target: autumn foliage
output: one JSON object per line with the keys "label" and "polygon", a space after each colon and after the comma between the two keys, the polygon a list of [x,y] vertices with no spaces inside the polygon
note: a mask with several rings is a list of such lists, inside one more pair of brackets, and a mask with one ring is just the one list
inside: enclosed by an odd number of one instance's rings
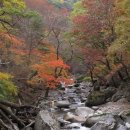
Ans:
{"label": "autumn foliage", "polygon": [[34,83],[34,81],[41,84],[47,88],[56,88],[61,82],[65,82],[66,84],[66,85],[70,83],[72,83],[72,82],[69,78],[68,74],[69,66],[65,64],[61,58],[57,59],[56,53],[54,47],[50,46],[51,45],[46,44],[46,48],[47,46],[49,50],[50,51],[45,53],[44,51],[42,52],[40,52],[40,59],[39,64],[36,64],[32,65],[32,69],[36,71],[37,73],[38,74],[34,77],[32,79],[30,82]]}
{"label": "autumn foliage", "polygon": [[65,81],[66,85],[72,83],[72,81],[68,79],[71,71],[74,75],[78,73],[82,75],[82,73],[90,78],[93,84],[95,79],[98,81],[104,80],[106,84],[113,83],[111,84],[116,86],[116,79],[123,81],[129,77],[130,65],[130,54],[129,43],[130,39],[129,26],[130,25],[129,18],[129,0],[85,0],[76,2],[73,7],[74,2],[66,3],[72,6],[72,9],[64,8],[67,6],[61,6],[67,2],[66,1],[60,2],[60,7],[56,5],[57,1],[53,2],[53,1],[48,2],[48,0],[25,0],[25,4],[22,0],[13,0],[11,1],[3,0],[0,10],[0,71],[3,72],[10,73],[14,76],[14,80],[19,81],[19,79],[22,79],[26,85],[41,86],[44,88],[56,88],[60,83]]}

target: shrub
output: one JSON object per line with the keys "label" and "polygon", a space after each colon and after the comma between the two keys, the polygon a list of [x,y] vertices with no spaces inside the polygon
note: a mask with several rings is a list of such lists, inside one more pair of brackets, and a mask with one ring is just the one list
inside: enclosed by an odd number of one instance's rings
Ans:
{"label": "shrub", "polygon": [[1,73],[0,71],[0,99],[12,100],[17,94],[17,88],[13,83],[11,80],[12,78],[12,76],[6,73]]}

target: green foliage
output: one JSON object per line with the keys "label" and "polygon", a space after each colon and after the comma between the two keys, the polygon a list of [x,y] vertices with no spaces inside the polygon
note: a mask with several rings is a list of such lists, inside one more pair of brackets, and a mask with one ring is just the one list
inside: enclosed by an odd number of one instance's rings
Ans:
{"label": "green foliage", "polygon": [[13,97],[17,95],[17,88],[13,83],[11,80],[12,76],[6,73],[1,73],[0,71],[0,99],[5,99],[9,100],[13,99]]}
{"label": "green foliage", "polygon": [[93,92],[89,94],[88,98],[88,102],[86,102],[86,105],[89,106],[95,106],[93,105],[97,106],[95,105],[100,105],[104,103],[105,103],[105,94],[103,92],[97,91],[93,91]]}
{"label": "green foliage", "polygon": [[74,9],[73,8],[73,4],[78,1],[80,0],[47,0],[54,5],[56,6],[54,7],[61,8],[66,8],[70,10]]}
{"label": "green foliage", "polygon": [[129,56],[130,52],[130,41],[129,43],[130,39],[130,9],[129,4],[130,6],[130,1],[128,0],[121,0],[123,1],[118,0],[116,4],[116,8],[118,9],[119,13],[119,15],[116,20],[115,29],[117,37],[116,39],[111,45],[108,50],[108,54],[110,55],[114,55],[115,53],[122,54],[124,53],[125,55],[125,57],[129,57],[130,55]]}
{"label": "green foliage", "polygon": [[35,17],[33,16],[38,16],[38,13],[30,10],[27,10],[25,4],[23,0],[0,0],[1,7],[0,10],[0,22],[4,27],[8,28],[10,28],[5,26],[9,25],[13,26],[13,21],[15,21],[15,18],[14,20],[13,16],[17,17],[30,18]]}
{"label": "green foliage", "polygon": [[76,80],[79,82],[87,81],[91,81],[91,77],[87,76],[81,76]]}
{"label": "green foliage", "polygon": [[130,116],[130,110],[126,115],[126,116]]}
{"label": "green foliage", "polygon": [[5,13],[6,15],[10,15],[8,14],[13,15],[11,14],[19,15],[22,10],[25,9],[25,5],[23,1],[24,0],[10,0],[12,1],[6,0],[0,0],[2,7],[1,9],[0,7],[0,13]]}
{"label": "green foliage", "polygon": [[36,48],[39,50],[45,52],[50,52],[50,49],[44,46],[40,45]]}
{"label": "green foliage", "polygon": [[86,11],[87,10],[83,7],[82,2],[83,1],[80,1],[76,2],[73,6],[73,11],[71,13],[71,17],[74,17],[85,13]]}

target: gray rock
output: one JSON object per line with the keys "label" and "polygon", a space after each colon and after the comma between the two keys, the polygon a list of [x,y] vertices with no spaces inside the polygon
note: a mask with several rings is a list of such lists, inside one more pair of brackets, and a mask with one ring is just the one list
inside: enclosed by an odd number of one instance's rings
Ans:
{"label": "gray rock", "polygon": [[57,121],[52,113],[50,113],[46,110],[47,111],[40,111],[36,118],[35,126],[34,130],[60,130],[59,122]]}
{"label": "gray rock", "polygon": [[123,98],[124,94],[125,93],[121,90],[117,91],[112,97],[112,101],[116,102],[117,101],[122,98]]}
{"label": "gray rock", "polygon": [[94,110],[88,107],[78,107],[75,111],[75,113],[79,116],[84,117],[88,117],[89,115],[93,115],[94,114]]}
{"label": "gray rock", "polygon": [[78,122],[82,123],[85,122],[86,118],[85,118],[81,116],[77,116],[69,112],[65,114],[63,118],[64,120],[72,122]]}
{"label": "gray rock", "polygon": [[59,108],[69,108],[70,104],[71,103],[67,100],[63,100],[61,101],[57,101],[56,106]]}
{"label": "gray rock", "polygon": [[99,121],[103,119],[106,115],[99,115],[97,116],[98,115],[87,118],[87,120],[82,124],[87,127],[91,127]]}
{"label": "gray rock", "polygon": [[71,122],[65,120],[61,118],[56,119],[59,121],[61,127],[63,127],[71,123]]}
{"label": "gray rock", "polygon": [[[99,128],[103,127],[104,128],[105,126],[106,130],[107,130],[107,126],[109,128],[108,126],[112,126],[110,125],[115,123],[115,126],[117,124],[121,124],[125,125],[124,122],[120,117],[120,116],[109,114],[101,114],[99,115],[95,115],[88,118],[83,124],[84,125],[87,127],[92,127],[93,126],[94,127],[92,130],[95,130],[93,129],[96,127],[100,127]],[[95,124],[96,126],[94,126]]]}
{"label": "gray rock", "polygon": [[122,98],[117,101],[119,103],[124,103],[122,104],[126,103],[129,103],[127,99],[126,98]]}
{"label": "gray rock", "polygon": [[34,130],[30,127],[26,127],[28,128],[21,129],[24,130]]}
{"label": "gray rock", "polygon": [[106,116],[101,120],[97,122],[94,126],[92,126],[91,130],[114,130],[114,129],[116,126],[116,121],[112,115],[108,115]]}
{"label": "gray rock", "polygon": [[73,120],[74,120],[75,115],[73,113],[69,112],[65,114],[63,118],[63,119],[67,121],[74,122]]}
{"label": "gray rock", "polygon": [[93,106],[92,109],[96,111],[97,110],[100,108],[97,106]]}
{"label": "gray rock", "polygon": [[128,130],[126,126],[119,124],[116,130]]}

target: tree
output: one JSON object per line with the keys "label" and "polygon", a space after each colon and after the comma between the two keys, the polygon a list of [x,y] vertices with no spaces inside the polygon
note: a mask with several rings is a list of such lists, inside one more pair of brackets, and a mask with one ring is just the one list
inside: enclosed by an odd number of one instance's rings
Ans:
{"label": "tree", "polygon": [[115,59],[117,65],[118,64],[122,65],[122,68],[124,68],[126,73],[127,77],[129,77],[129,71],[128,73],[130,63],[128,62],[130,61],[129,58],[129,44],[130,36],[129,38],[130,32],[129,34],[130,26],[130,21],[129,16],[130,18],[130,13],[128,5],[130,2],[127,0],[125,1],[117,1],[116,3],[116,7],[118,10],[118,16],[116,20],[116,26],[115,24],[116,32],[116,37],[117,37],[116,39],[109,48],[108,51],[108,56],[110,56],[110,57]]}
{"label": "tree", "polygon": [[[99,59],[99,61],[97,65],[94,67],[98,66],[98,69],[99,74],[97,76],[97,71],[96,73],[97,77],[100,77],[102,74],[102,77],[106,77],[103,75],[109,75],[109,73],[111,74],[111,78],[114,85],[116,86],[114,78],[111,72],[114,72],[115,70],[115,64],[109,56],[108,58],[108,52],[107,54],[108,49],[111,45],[116,39],[116,32],[115,28],[116,20],[118,14],[118,10],[115,6],[115,1],[113,0],[107,1],[109,0],[100,0],[102,1],[94,0],[90,1],[86,0],[84,0],[82,4],[83,7],[86,8],[86,13],[78,15],[73,18],[74,28],[73,33],[76,39],[77,44],[80,43],[79,45],[81,48],[85,46],[86,48],[98,49],[102,51],[103,52],[102,55],[103,58]],[[87,59],[85,60],[89,59],[90,61],[89,56],[85,58]],[[121,78],[121,74],[119,71],[119,75]],[[91,58],[91,54],[87,54],[90,55]],[[102,68],[99,69],[99,66],[100,67]]]}
{"label": "tree", "polygon": [[5,28],[7,28],[7,26],[12,26],[10,27],[14,26],[15,23],[13,22],[13,18],[16,16],[22,15],[23,13],[24,8],[25,10],[25,5],[23,1],[24,0],[12,0],[10,1],[6,0],[2,0],[0,4],[0,24]]}
{"label": "tree", "polygon": [[13,83],[11,80],[12,78],[12,76],[6,73],[4,73],[0,72],[0,99],[4,99],[9,100],[13,99],[14,96],[17,96],[17,88]]}
{"label": "tree", "polygon": [[59,85],[61,81],[63,81],[67,84],[70,83],[70,79],[69,81],[67,74],[67,70],[69,69],[69,66],[65,64],[61,58],[59,57],[57,60],[57,53],[56,53],[54,48],[50,46],[47,46],[51,48],[49,48],[49,52],[44,54],[44,57],[43,55],[39,64],[36,64],[31,67],[36,71],[37,71],[37,75],[32,79],[37,79],[37,81],[43,84],[44,84],[47,89],[46,90],[45,97],[47,97],[49,92],[49,89],[54,88]]}

